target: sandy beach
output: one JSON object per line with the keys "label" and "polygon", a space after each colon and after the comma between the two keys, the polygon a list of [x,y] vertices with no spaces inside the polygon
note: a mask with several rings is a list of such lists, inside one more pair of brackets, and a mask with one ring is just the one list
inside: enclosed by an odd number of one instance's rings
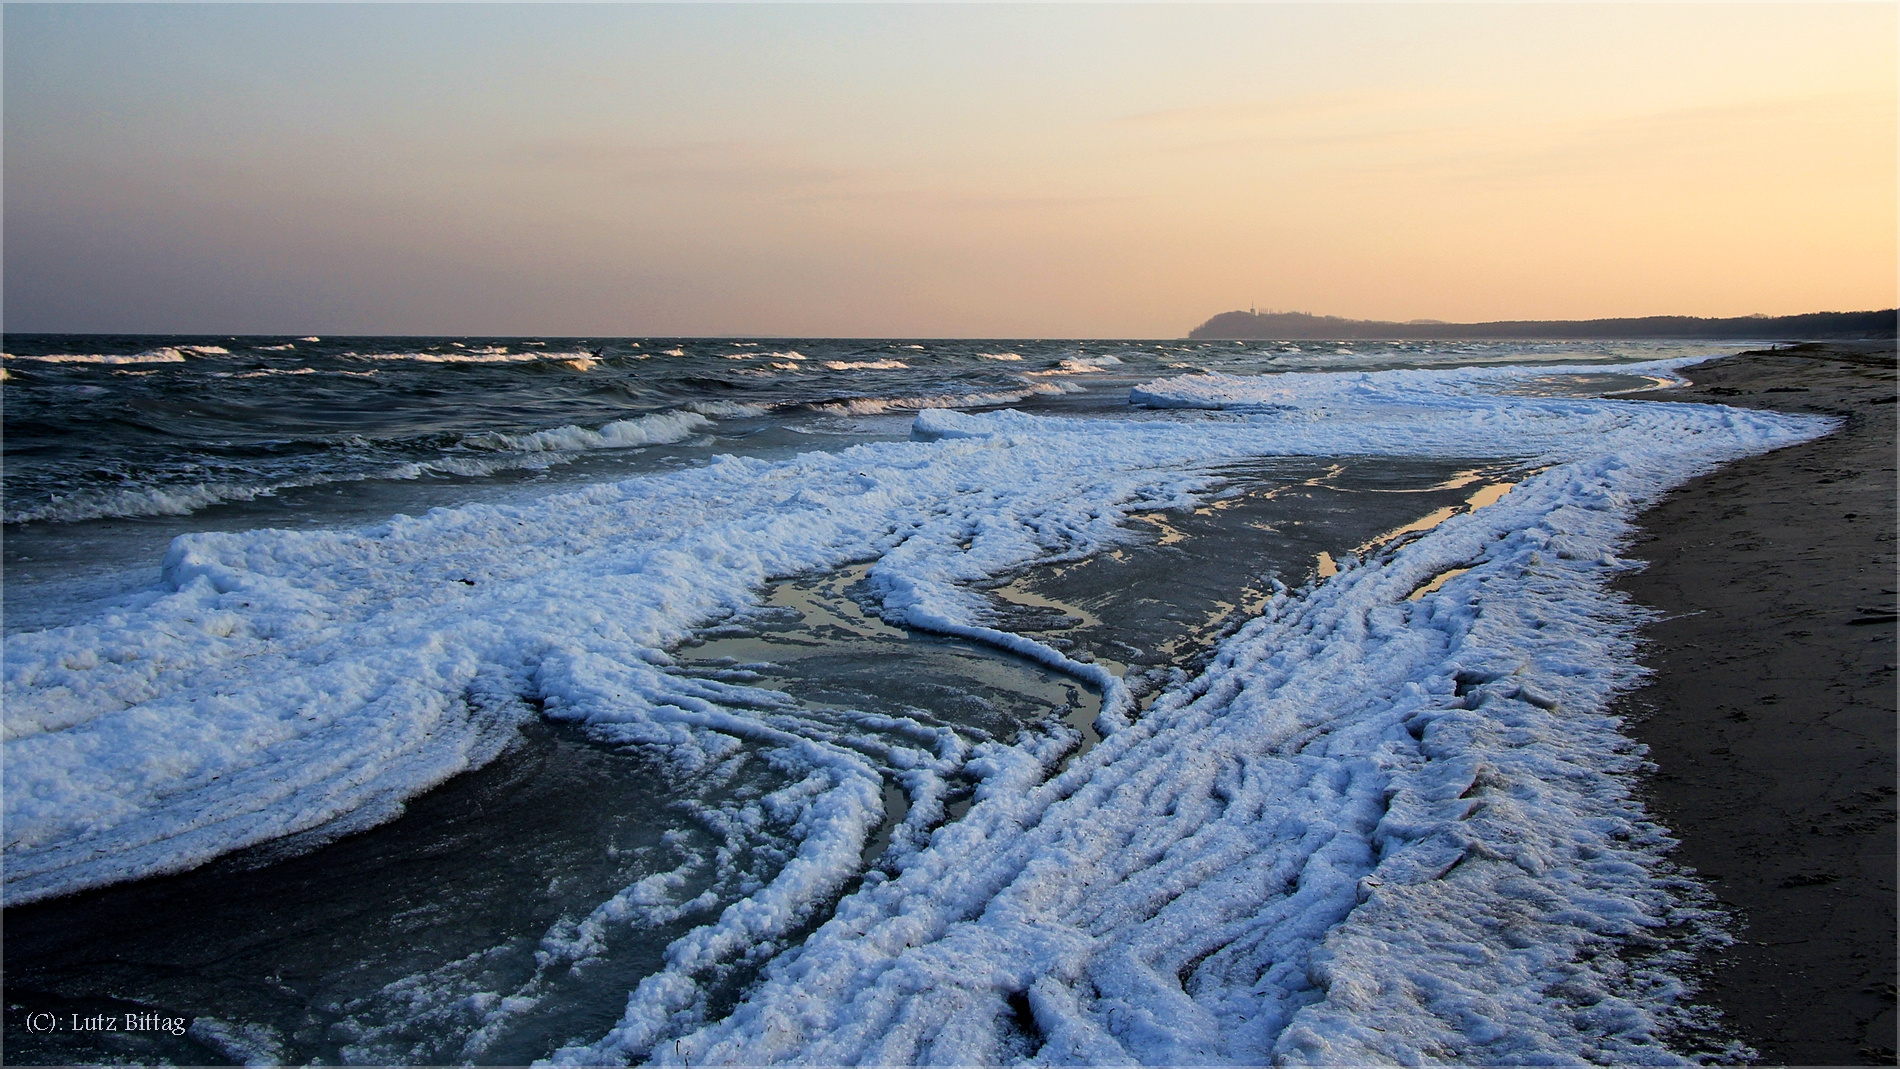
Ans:
{"label": "sandy beach", "polygon": [[1622,700],[1622,712],[1656,764],[1648,804],[1682,841],[1678,859],[1701,874],[1736,919],[1736,945],[1708,956],[1704,997],[1726,1012],[1726,1029],[1758,1049],[1763,1061],[1802,1065],[1895,1064],[1895,363],[1892,343],[1818,345],[1744,354],[1688,369],[1691,387],[1645,396],[1837,416],[1845,422],[1833,436],[1741,461],[1689,483],[1642,517],[1643,534],[1628,555],[1650,563],[1620,586],[1664,617],[1645,631],[1653,682]]}

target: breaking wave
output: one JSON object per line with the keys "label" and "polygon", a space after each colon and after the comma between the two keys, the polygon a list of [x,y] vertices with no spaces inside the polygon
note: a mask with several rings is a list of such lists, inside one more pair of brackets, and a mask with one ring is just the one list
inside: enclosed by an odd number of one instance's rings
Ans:
{"label": "breaking wave", "polygon": [[536,352],[522,353],[510,352],[504,347],[486,347],[461,351],[367,352],[346,352],[342,356],[360,359],[390,362],[407,362],[429,364],[483,364],[560,363],[580,366],[582,370],[598,361],[596,354],[584,351],[562,352]]}
{"label": "breaking wave", "polygon": [[973,408],[1017,403],[1033,396],[1071,393],[1077,389],[1064,384],[1038,382],[1026,384],[1023,388],[1012,390],[888,398],[873,397],[840,399],[810,405],[814,410],[843,415],[874,415],[891,412],[907,412],[931,409]]}
{"label": "breaking wave", "polygon": [[909,365],[901,361],[889,358],[870,361],[825,361],[824,366],[829,369],[842,371],[847,370],[889,370],[908,369]]}
{"label": "breaking wave", "polygon": [[466,436],[464,443],[474,448],[528,452],[561,451],[573,452],[604,449],[618,449],[679,442],[712,425],[711,420],[697,412],[666,412],[613,422],[595,429],[567,426],[520,435],[491,432]]}
{"label": "breaking wave", "polygon": [[29,360],[50,363],[75,364],[120,365],[183,363],[188,356],[205,356],[228,355],[230,350],[216,346],[171,346],[157,348],[134,354],[42,354],[38,355],[2,354],[7,360]]}
{"label": "breaking wave", "polygon": [[[229,480],[181,481],[164,485],[88,488],[57,494],[43,502],[7,511],[6,524],[49,522],[68,523],[99,519],[189,515],[215,505],[258,500],[289,490],[372,480],[410,481],[435,474],[475,478],[510,470],[539,469],[565,463],[586,452],[678,443],[713,425],[711,420],[699,412],[664,412],[606,424],[596,429],[567,426],[521,435],[492,432],[464,435],[458,445],[481,452],[473,455],[450,451],[425,459],[346,469],[331,468],[251,481]],[[375,448],[376,443],[355,439],[343,446],[352,451]],[[756,406],[732,405],[731,416]]]}

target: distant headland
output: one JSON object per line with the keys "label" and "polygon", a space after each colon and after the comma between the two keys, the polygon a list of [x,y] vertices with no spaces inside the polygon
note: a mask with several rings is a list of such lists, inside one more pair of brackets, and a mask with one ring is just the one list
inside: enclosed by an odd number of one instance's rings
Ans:
{"label": "distant headland", "polygon": [[1353,319],[1296,312],[1233,311],[1217,314],[1190,332],[1190,340],[1334,340],[1531,339],[1688,338],[1754,340],[1892,337],[1896,334],[1896,309],[1882,311],[1824,312],[1787,316],[1754,316],[1727,318],[1663,316],[1565,321],[1503,321],[1461,324],[1422,320],[1404,323]]}

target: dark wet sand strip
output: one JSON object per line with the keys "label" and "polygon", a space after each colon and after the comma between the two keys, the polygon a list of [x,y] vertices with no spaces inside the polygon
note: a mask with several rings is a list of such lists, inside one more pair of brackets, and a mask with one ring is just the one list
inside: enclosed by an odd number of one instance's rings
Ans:
{"label": "dark wet sand strip", "polygon": [[1683,487],[1640,519],[1644,533],[1627,553],[1651,567],[1620,582],[1623,589],[1666,617],[1646,630],[1645,661],[1658,675],[1619,706],[1657,765],[1648,804],[1682,841],[1678,860],[1695,868],[1739,919],[1737,945],[1709,956],[1705,997],[1727,1013],[1726,1026],[1770,1061],[1802,1065],[1895,1064],[1895,367],[1892,343],[1749,353],[1686,369],[1693,386],[1643,396],[1832,415],[1846,420],[1835,435],[1730,465]]}

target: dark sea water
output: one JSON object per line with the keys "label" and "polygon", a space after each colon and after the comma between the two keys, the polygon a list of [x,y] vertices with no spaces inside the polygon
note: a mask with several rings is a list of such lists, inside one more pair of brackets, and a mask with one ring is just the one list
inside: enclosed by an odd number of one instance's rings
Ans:
{"label": "dark sea water", "polygon": [[4,338],[6,630],[70,620],[73,609],[147,583],[168,539],[184,531],[361,523],[476,500],[490,500],[701,462],[718,452],[767,457],[907,436],[911,414],[924,407],[1126,414],[1129,385],[1198,371],[1357,370],[1463,363],[1618,360],[1674,353],[1681,347],[1622,343],[1289,343],[1141,341],[292,337],[13,335]]}
{"label": "dark sea water", "polygon": [[[516,679],[518,693],[494,704],[458,697],[499,727],[468,743],[471,765],[370,821],[257,841],[203,864],[7,908],[7,1059],[14,1064],[268,1062],[518,1064],[599,1041],[700,927],[775,887],[816,836],[804,797],[830,766],[808,752],[858,753],[883,786],[854,802],[873,829],[829,878],[798,891],[795,916],[756,944],[711,955],[669,1036],[727,1013],[778,953],[800,944],[835,904],[969,812],[982,775],[968,755],[1005,744],[1061,770],[1094,745],[1105,692],[1082,675],[988,642],[880,618],[861,559],[766,581],[754,606],[694,629],[656,658],[667,684],[653,702],[709,693],[750,719],[696,765],[646,736],[575,728],[540,703],[560,687]],[[1669,343],[1308,343],[748,339],[93,337],[9,335],[5,340],[5,630],[20,651],[66,648],[79,666],[119,657],[91,626],[181,595],[158,570],[173,538],[205,531],[245,532],[234,545],[290,545],[260,529],[380,532],[391,518],[473,503],[515,506],[546,529],[518,551],[566,552],[566,489],[676,472],[704,490],[673,502],[680,524],[723,500],[722,456],[772,461],[909,438],[920,409],[1001,410],[1123,421],[1180,417],[1130,406],[1130,386],[1196,372],[1351,371],[1498,364],[1605,364],[1686,355]],[[1205,486],[1225,489],[1198,508],[1136,511],[1128,538],[1104,553],[1047,559],[976,583],[997,627],[1108,669],[1141,702],[1203,669],[1216,642],[1257,613],[1274,590],[1311,581],[1333,558],[1425,526],[1522,477],[1505,449],[1487,441],[1477,454],[1272,456],[1208,469]],[[415,597],[478,596],[513,563],[491,528],[477,580],[398,570],[363,580],[348,555],[302,575],[381,611]],[[33,1014],[155,1013],[191,1021],[190,1034],[27,1032],[19,1022]],[[448,607],[407,631],[363,629],[297,670],[316,678],[355,647],[422,647],[467,622]],[[1649,382],[1610,366],[1511,387],[1541,395],[1587,397]],[[167,630],[202,617],[155,615],[139,634],[171,657]],[[213,672],[184,707],[219,708],[228,682]],[[281,716],[270,683],[253,684],[253,708]],[[787,524],[806,523],[801,494],[777,503]],[[921,525],[946,497],[916,506]],[[987,489],[943,484],[951,497]]]}

